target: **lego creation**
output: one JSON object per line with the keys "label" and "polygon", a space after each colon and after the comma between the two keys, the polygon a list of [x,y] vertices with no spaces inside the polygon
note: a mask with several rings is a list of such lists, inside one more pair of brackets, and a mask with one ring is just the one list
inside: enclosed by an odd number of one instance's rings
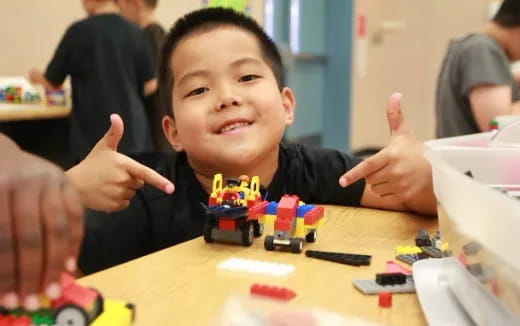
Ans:
{"label": "lego creation", "polygon": [[13,310],[9,310],[5,309],[0,306],[0,326],[12,326],[48,325],[65,326],[127,326],[131,325],[135,314],[135,307],[131,304],[110,300],[104,300],[100,293],[96,290],[84,287],[75,282],[70,275],[63,273],[60,278],[61,288],[61,296],[55,299],[40,298],[40,304],[42,308],[36,311],[27,311],[20,308]]}
{"label": "lego creation", "polygon": [[310,205],[306,205],[302,203],[297,195],[284,195],[278,203],[274,202],[270,202],[266,209],[266,216],[274,216],[274,235],[267,235],[264,240],[264,246],[266,250],[274,250],[279,246],[289,248],[292,253],[300,253],[303,248],[303,241],[310,242],[315,242],[317,238],[317,230],[324,221],[324,208],[320,206]]}
{"label": "lego creation", "polygon": [[250,183],[248,177],[244,176],[240,178],[227,178],[224,188],[222,184],[222,174],[216,174],[213,180],[212,190],[206,210],[206,214],[203,232],[204,239],[208,244],[215,241],[241,244],[245,246],[249,246],[253,243],[254,237],[258,237],[262,235],[263,231],[265,209],[268,203],[262,199],[259,189],[260,185],[258,176],[253,177]]}

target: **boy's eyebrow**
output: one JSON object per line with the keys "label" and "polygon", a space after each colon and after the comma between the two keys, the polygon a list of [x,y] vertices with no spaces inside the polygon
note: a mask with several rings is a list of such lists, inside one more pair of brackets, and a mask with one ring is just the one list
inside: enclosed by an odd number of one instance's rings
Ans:
{"label": "boy's eyebrow", "polygon": [[191,78],[193,78],[199,76],[203,77],[209,75],[209,71],[203,70],[193,70],[195,71],[191,71],[183,75],[179,80],[178,85],[180,85],[187,80]]}

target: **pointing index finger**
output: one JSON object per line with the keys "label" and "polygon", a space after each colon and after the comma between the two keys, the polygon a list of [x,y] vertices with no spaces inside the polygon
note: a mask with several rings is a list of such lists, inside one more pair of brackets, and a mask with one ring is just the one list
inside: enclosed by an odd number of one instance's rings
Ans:
{"label": "pointing index finger", "polygon": [[129,174],[136,178],[140,179],[146,182],[168,194],[173,193],[174,189],[173,183],[166,178],[161,175],[154,170],[139,163],[127,157],[124,164]]}
{"label": "pointing index finger", "polygon": [[354,183],[361,179],[369,176],[385,167],[388,163],[387,153],[384,149],[367,159],[363,161],[351,169],[340,177],[339,182],[342,187],[346,187],[346,186]]}

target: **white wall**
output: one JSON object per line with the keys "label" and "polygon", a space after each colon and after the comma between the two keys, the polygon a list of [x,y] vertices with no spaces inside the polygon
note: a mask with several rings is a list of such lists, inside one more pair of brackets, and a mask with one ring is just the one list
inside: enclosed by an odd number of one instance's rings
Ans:
{"label": "white wall", "polygon": [[[66,29],[72,22],[84,18],[85,16],[80,0],[1,0],[0,11],[0,30],[2,34],[0,45],[0,76],[25,76],[31,68],[45,69]],[[172,25],[175,20],[187,12],[200,8],[202,0],[159,0],[159,5],[156,11],[157,20],[167,29]],[[251,0],[251,15],[262,24],[263,20],[263,0]]]}

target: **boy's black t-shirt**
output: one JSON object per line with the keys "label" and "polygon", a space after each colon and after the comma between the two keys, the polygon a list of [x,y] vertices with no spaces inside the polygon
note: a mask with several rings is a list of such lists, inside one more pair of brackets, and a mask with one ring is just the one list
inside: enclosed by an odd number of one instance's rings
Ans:
{"label": "boy's black t-shirt", "polygon": [[[84,273],[91,273],[194,238],[201,236],[205,214],[201,203],[207,204],[209,196],[199,183],[187,161],[185,153],[173,153],[157,170],[175,184],[175,194],[167,195],[153,187],[147,185],[137,192],[128,209],[123,211],[109,214],[91,211],[87,213],[85,234],[80,257],[79,266]],[[338,183],[339,177],[362,160],[337,151],[310,147],[302,145],[281,143],[280,147],[279,166],[272,182],[267,189],[267,201],[277,201],[285,194],[298,194],[303,201],[308,203],[359,206],[365,186],[364,179],[346,188],[341,188]]]}
{"label": "boy's black t-shirt", "polygon": [[156,73],[152,60],[149,45],[144,34],[139,27],[128,22],[117,14],[104,14],[92,16],[71,25],[66,32],[46,70],[45,76],[53,85],[60,85],[69,74],[71,76],[72,92],[72,108],[70,130],[71,153],[74,159],[83,158],[110,127],[110,113],[117,113],[121,115],[125,126],[124,134],[118,149],[124,153],[143,152],[153,149],[151,135],[144,107],[144,84],[155,77]]}

